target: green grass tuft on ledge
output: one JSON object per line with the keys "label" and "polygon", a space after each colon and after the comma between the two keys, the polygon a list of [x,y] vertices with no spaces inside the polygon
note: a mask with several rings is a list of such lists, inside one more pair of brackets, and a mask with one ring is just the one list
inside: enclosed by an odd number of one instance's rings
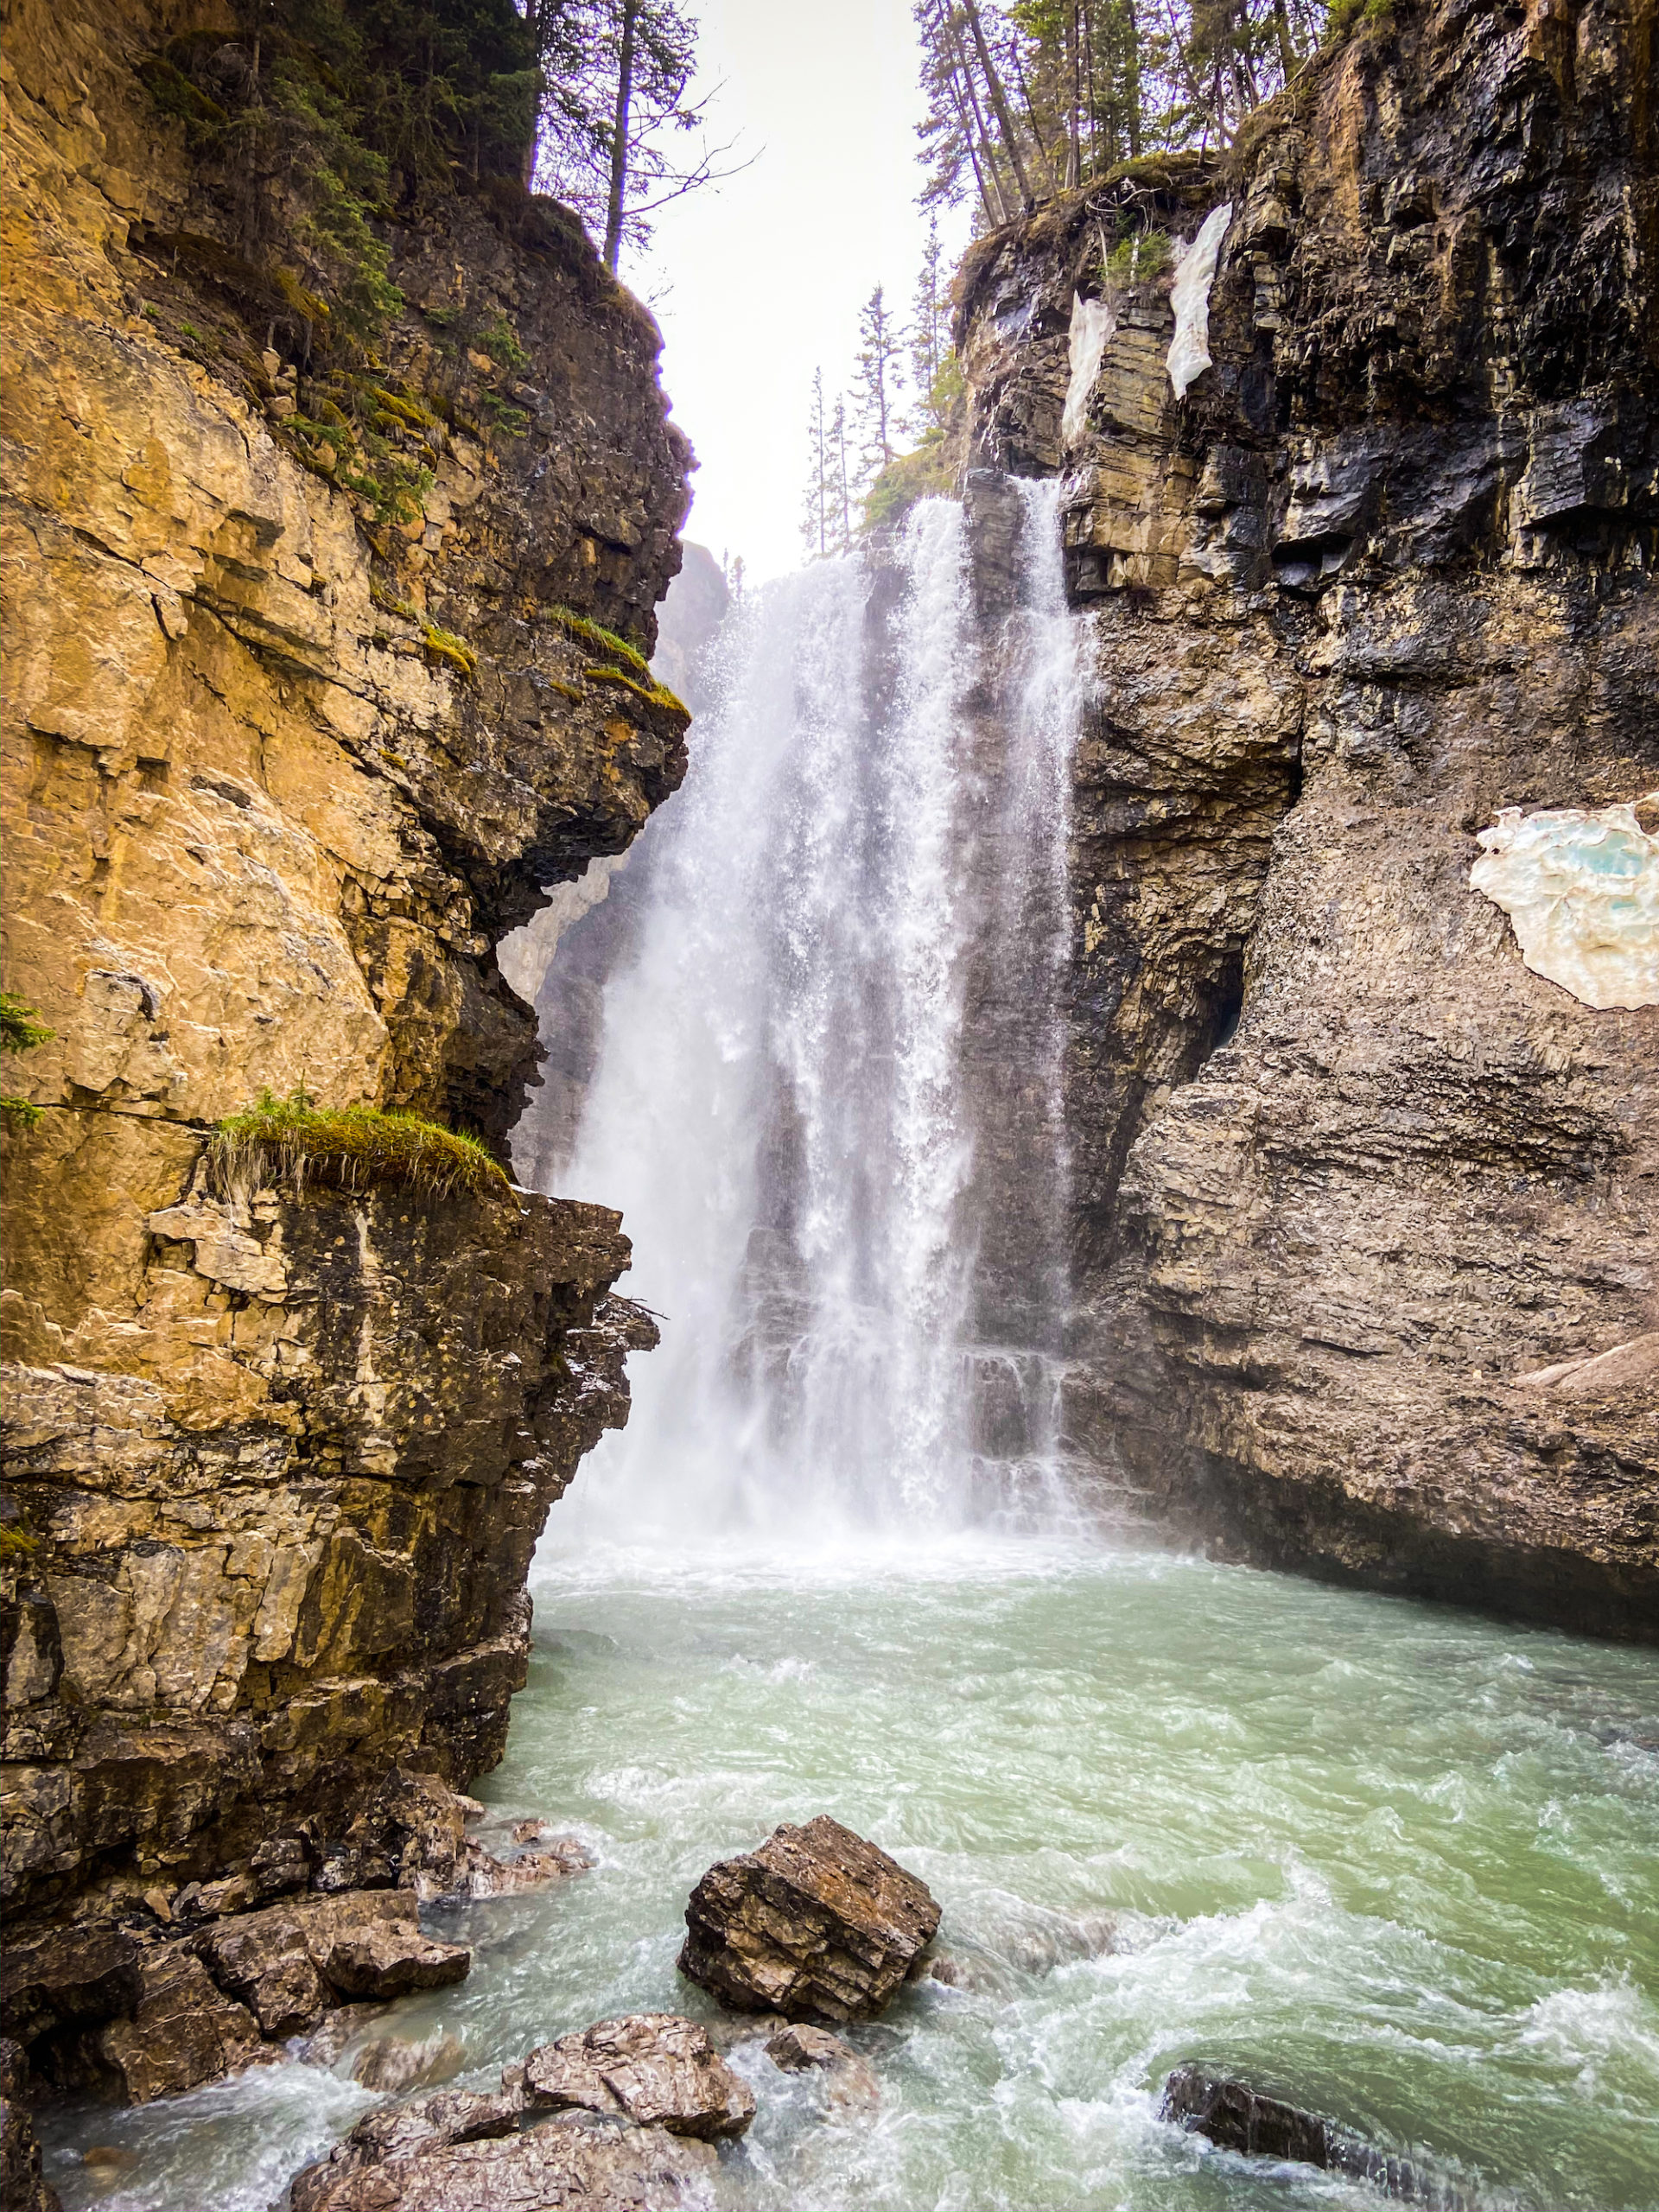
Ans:
{"label": "green grass tuft on ledge", "polygon": [[512,1188],[506,1174],[480,1141],[405,1112],[384,1112],[361,1104],[336,1109],[318,1108],[302,1090],[280,1100],[266,1089],[253,1109],[219,1122],[213,1139],[212,1165],[216,1179],[226,1188],[255,1166],[276,1166],[302,1190],[308,1179],[350,1192],[379,1184],[398,1185],[436,1198],[463,1190],[479,1197],[507,1196]]}
{"label": "green grass tuft on ledge", "polygon": [[542,610],[548,619],[574,638],[612,653],[626,668],[641,677],[649,677],[648,662],[638,650],[614,632],[563,605],[549,605]]}

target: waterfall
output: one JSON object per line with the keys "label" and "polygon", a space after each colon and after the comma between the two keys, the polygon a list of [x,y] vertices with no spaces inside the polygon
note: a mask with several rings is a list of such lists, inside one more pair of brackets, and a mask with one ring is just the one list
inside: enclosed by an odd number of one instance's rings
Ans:
{"label": "waterfall", "polygon": [[715,710],[695,725],[688,783],[654,827],[637,926],[604,988],[601,1047],[559,1192],[621,1205],[635,1260],[623,1288],[661,1315],[662,1349],[633,1363],[631,1425],[595,1451],[565,1516],[610,1535],[949,1529],[1052,1486],[1060,1443],[1054,1380],[1065,1325],[1066,1211],[1061,999],[1068,947],[1065,835],[1079,683],[1074,622],[1064,606],[1056,486],[1020,484],[1014,603],[990,632],[975,615],[964,514],[952,501],[923,502],[887,556],[826,561],[751,595],[721,633]]}

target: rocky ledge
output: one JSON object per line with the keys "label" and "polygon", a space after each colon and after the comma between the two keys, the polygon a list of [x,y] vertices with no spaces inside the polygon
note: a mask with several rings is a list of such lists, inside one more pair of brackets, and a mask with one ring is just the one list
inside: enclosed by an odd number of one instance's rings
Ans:
{"label": "rocky ledge", "polygon": [[[1070,588],[1085,618],[1092,683],[1075,770],[1068,1114],[1073,1185],[1067,1450],[1109,1511],[1198,1533],[1224,1553],[1482,1605],[1599,1635],[1659,1637],[1659,962],[1649,930],[1624,963],[1649,993],[1592,1001],[1532,967],[1504,910],[1470,884],[1498,812],[1630,809],[1625,842],[1658,870],[1659,390],[1651,349],[1659,270],[1646,23],[1614,0],[1488,10],[1452,0],[1403,0],[1363,15],[1250,122],[1230,156],[1145,161],[972,250],[961,317],[979,591],[993,605],[1008,590],[1009,505],[1001,474],[1064,474]],[[1179,397],[1165,367],[1173,331],[1166,247],[1229,208],[1208,314],[1207,367]],[[1105,302],[1109,338],[1065,435],[1074,302]],[[1135,237],[1149,273],[1117,282],[1102,255]]]}

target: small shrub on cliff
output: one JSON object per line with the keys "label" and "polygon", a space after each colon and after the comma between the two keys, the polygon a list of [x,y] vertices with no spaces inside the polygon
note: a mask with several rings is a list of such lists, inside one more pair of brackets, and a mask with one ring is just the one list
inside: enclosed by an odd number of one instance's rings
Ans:
{"label": "small shrub on cliff", "polygon": [[308,1179],[351,1192],[378,1184],[401,1185],[436,1198],[463,1190],[480,1197],[506,1195],[512,1186],[502,1168],[479,1140],[404,1112],[384,1112],[362,1105],[334,1109],[318,1108],[302,1089],[280,1099],[266,1089],[252,1109],[219,1122],[212,1147],[212,1172],[222,1189],[244,1178],[254,1168],[275,1166],[302,1190]]}
{"label": "small shrub on cliff", "polygon": [[[49,1040],[56,1032],[41,1024],[35,1009],[12,993],[0,992],[0,1052],[10,1054],[29,1051]],[[40,1120],[41,1109],[19,1096],[0,1096],[0,1115],[10,1126],[29,1127]]]}

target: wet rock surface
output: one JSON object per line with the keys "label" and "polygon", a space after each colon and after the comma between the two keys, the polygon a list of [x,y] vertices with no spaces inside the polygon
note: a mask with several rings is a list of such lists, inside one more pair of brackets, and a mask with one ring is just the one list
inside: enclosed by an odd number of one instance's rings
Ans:
{"label": "wet rock surface", "polygon": [[22,2046],[10,2038],[0,2038],[0,2202],[8,2212],[60,2212],[60,2198],[43,2179],[41,2152],[25,2100],[28,2069]]}
{"label": "wet rock surface", "polygon": [[293,2212],[676,2212],[676,2208],[705,2205],[715,2154],[707,2146],[657,2129],[619,2129],[573,2114],[500,2140],[451,2139],[410,2155],[391,2157],[335,2177],[314,2167],[294,2185]]}
{"label": "wet rock surface", "polygon": [[783,2073],[818,2077],[822,2082],[826,2111],[837,2115],[874,2111],[882,2101],[880,2084],[874,2071],[865,2058],[834,2034],[802,2022],[794,2022],[770,2036],[766,2044],[766,2055]]}
{"label": "wet rock surface", "polygon": [[827,1815],[800,1827],[781,1826],[759,1851],[716,1864],[699,1882],[687,1909],[688,1936],[678,1960],[679,1970],[734,2010],[843,2020],[873,2018],[884,2009],[912,1972],[938,1926],[940,1910],[924,1884],[879,1849]]}
{"label": "wet rock surface", "polygon": [[304,1898],[220,1921],[194,1942],[218,1984],[245,2003],[268,2037],[284,2037],[315,2027],[330,2006],[343,1999],[386,2000],[419,1990],[448,1986],[466,1976],[472,1957],[467,1947],[434,1942],[421,1933],[414,1902],[404,1891],[384,1891]]}
{"label": "wet rock surface", "polygon": [[1160,2117],[1205,2136],[1221,2148],[1249,2156],[1298,2162],[1370,2183],[1389,2198],[1440,2212],[1471,2212],[1470,2200],[1456,2188],[1405,2158],[1382,2152],[1357,2135],[1318,2115],[1256,2092],[1242,2082],[1195,2064],[1179,2069],[1168,2077],[1160,2106]]}
{"label": "wet rock surface", "polygon": [[[637,2016],[607,2023],[539,2050],[524,2065],[506,2069],[499,2094],[448,2091],[367,2114],[325,2160],[305,2170],[291,2185],[292,2212],[671,2212],[680,2204],[703,2203],[715,2156],[702,2137],[739,2132],[753,2115],[753,2101],[690,2023],[668,2016]],[[632,2105],[667,2113],[666,2125],[635,2120],[598,2069],[615,2074]],[[594,2095],[608,2099],[605,2119],[587,2101]],[[537,2072],[553,2085],[545,2094],[533,2085]]]}
{"label": "wet rock surface", "polygon": [[[1638,1343],[1654,1326],[1659,1037],[1650,1010],[1591,1007],[1529,969],[1510,925],[1468,882],[1498,810],[1640,806],[1659,782],[1659,599],[1651,580],[1659,504],[1659,387],[1646,339],[1659,295],[1646,124],[1647,37],[1622,7],[1595,0],[1565,18],[1408,0],[1327,47],[1223,160],[1186,156],[977,243],[966,269],[963,327],[976,582],[988,604],[1007,590],[1011,505],[1001,473],[1065,474],[1066,559],[1094,677],[1075,765],[1067,1111],[1073,1183],[1063,1450],[1110,1515],[1195,1529],[1225,1554],[1500,1609],[1594,1634],[1659,1637],[1659,1395],[1638,1359],[1603,1368],[1599,1389],[1526,1386],[1529,1376]],[[1224,200],[1234,205],[1210,303],[1211,368],[1178,403],[1167,379],[1168,279],[1124,287],[1080,438],[1062,442],[1072,296],[1100,290],[1100,227],[1148,221],[1186,239]]]}
{"label": "wet rock surface", "polygon": [[755,2101],[747,2086],[715,2051],[703,2028],[677,2016],[652,2013],[609,2020],[537,2049],[524,2063],[524,2091],[529,2107],[578,2108],[708,2140],[742,2134],[754,2118]]}

